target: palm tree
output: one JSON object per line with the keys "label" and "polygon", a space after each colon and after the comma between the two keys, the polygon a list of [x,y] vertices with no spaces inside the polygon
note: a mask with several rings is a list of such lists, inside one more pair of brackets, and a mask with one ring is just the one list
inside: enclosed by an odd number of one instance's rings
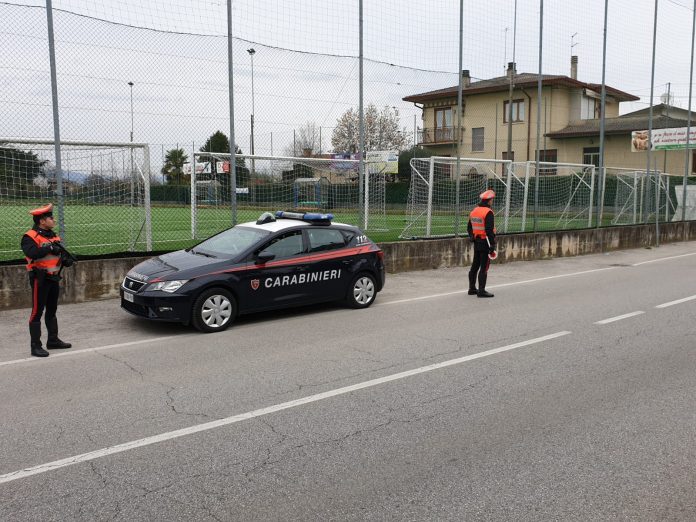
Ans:
{"label": "palm tree", "polygon": [[189,161],[184,149],[178,148],[168,150],[165,156],[165,162],[161,170],[161,173],[166,176],[167,183],[172,184],[183,184],[187,182],[187,177],[190,181],[190,176],[184,175],[183,170],[183,165]]}

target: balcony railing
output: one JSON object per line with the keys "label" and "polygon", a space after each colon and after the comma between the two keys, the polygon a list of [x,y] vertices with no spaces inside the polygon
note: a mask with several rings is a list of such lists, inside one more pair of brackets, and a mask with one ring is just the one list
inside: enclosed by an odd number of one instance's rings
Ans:
{"label": "balcony railing", "polygon": [[432,128],[428,128],[418,129],[418,144],[445,144],[454,142],[458,140],[459,136],[463,131],[463,129],[458,129],[455,127],[436,127]]}

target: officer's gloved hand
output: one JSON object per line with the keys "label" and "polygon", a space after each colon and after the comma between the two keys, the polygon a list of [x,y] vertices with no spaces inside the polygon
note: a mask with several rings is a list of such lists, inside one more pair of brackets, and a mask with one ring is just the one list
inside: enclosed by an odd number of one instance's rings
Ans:
{"label": "officer's gloved hand", "polygon": [[71,267],[74,263],[74,259],[68,256],[62,256],[61,258],[61,262],[63,266],[67,267]]}
{"label": "officer's gloved hand", "polygon": [[61,250],[59,246],[55,244],[52,244],[50,248],[51,248],[51,253],[57,255],[61,253]]}

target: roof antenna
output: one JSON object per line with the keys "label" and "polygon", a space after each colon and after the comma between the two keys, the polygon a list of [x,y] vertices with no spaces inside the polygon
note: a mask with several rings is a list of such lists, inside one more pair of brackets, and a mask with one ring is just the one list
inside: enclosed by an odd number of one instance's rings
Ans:
{"label": "roof antenna", "polygon": [[574,42],[574,38],[577,36],[578,32],[577,32],[572,35],[571,36],[571,43],[570,47],[571,53],[571,57],[573,54],[573,48],[580,42]]}

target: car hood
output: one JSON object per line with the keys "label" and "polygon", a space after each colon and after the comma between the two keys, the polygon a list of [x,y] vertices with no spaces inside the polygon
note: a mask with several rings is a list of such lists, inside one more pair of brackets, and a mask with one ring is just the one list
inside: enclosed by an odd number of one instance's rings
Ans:
{"label": "car hood", "polygon": [[200,269],[204,267],[208,268],[217,265],[225,265],[229,266],[230,261],[217,258],[211,258],[197,254],[185,250],[181,250],[151,258],[137,265],[129,271],[128,277],[140,281],[147,282],[157,279],[176,279],[179,275],[183,278],[190,278],[194,271],[197,274]]}

